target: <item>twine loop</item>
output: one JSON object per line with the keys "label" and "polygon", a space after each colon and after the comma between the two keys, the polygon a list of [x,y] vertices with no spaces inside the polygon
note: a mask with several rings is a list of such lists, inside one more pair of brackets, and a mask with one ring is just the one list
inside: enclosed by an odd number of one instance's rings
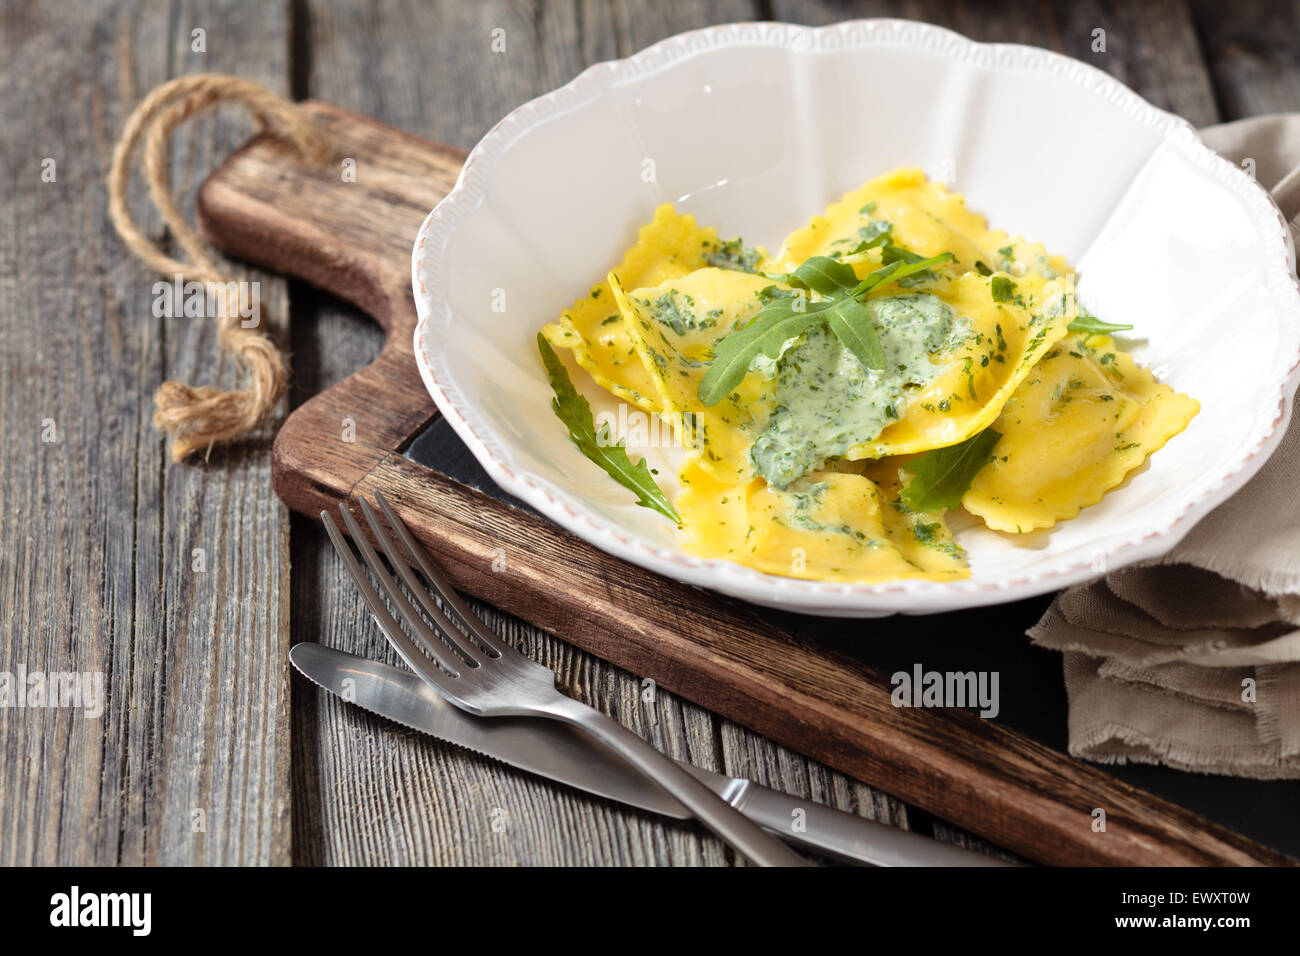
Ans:
{"label": "twine loop", "polygon": [[[235,280],[223,271],[198,234],[183,218],[174,198],[169,177],[170,139],[175,128],[199,113],[223,102],[239,102],[251,113],[259,129],[290,145],[305,161],[321,165],[330,159],[331,149],[319,130],[299,108],[259,84],[229,75],[199,74],[177,78],[154,89],[132,112],[115,147],[108,179],[110,217],[119,236],[137,257],[166,277],[178,276],[214,288],[229,289]],[[172,458],[178,462],[199,451],[245,434],[265,420],[287,387],[287,373],[281,349],[257,327],[247,327],[238,307],[224,294],[212,298],[220,348],[237,359],[246,382],[233,391],[172,381],[164,382],[155,394],[154,424],[170,434]],[[171,257],[145,235],[128,211],[126,202],[130,159],[143,138],[143,174],[156,208],[189,261]]]}

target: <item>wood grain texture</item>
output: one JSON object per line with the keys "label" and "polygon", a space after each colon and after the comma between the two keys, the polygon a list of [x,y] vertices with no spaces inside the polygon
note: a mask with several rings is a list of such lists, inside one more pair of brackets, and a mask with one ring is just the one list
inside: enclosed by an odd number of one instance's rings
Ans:
{"label": "wood grain texture", "polygon": [[1300,110],[1300,5],[1293,2],[1253,2],[1232,6],[1232,16],[1225,16],[1222,4],[1198,0],[1194,5],[1194,19],[1212,75],[1213,86],[1223,119],[1228,120],[1269,113]]}
{"label": "wood grain texture", "polygon": [[[702,602],[692,587],[629,568],[545,521],[503,506],[481,494],[429,475],[427,470],[396,454],[377,466],[355,492],[367,495],[381,489],[444,566],[457,586],[636,673],[654,675],[662,687],[709,706],[776,740],[933,811],[1030,858],[1054,863],[1163,864],[1283,862],[1285,858],[995,724],[960,710],[928,711],[893,707],[887,678],[718,600]],[[1108,828],[1104,836],[1090,832],[1092,807],[1107,807]]]}
{"label": "wood grain texture", "polygon": [[[974,3],[957,0],[879,0],[860,4],[826,0],[772,0],[774,19],[818,25],[856,17],[888,16],[922,20],[944,26],[982,42],[1025,43],[1067,54],[1104,71],[1132,87],[1156,106],[1181,114],[1198,126],[1216,122],[1218,115],[1187,0],[1151,0],[1141,3],[1127,3],[1122,0],[1053,0],[1044,3],[1021,0],[984,0]],[[1096,30],[1104,31],[1105,50],[1094,50]]]}
{"label": "wood grain texture", "polygon": [[[102,670],[109,706],[99,721],[64,711],[0,710],[0,863],[272,863],[289,861],[286,635],[292,594],[292,635],[392,660],[315,523],[286,513],[269,492],[269,468],[260,439],[214,454],[205,470],[168,467],[162,441],[149,425],[151,391],[167,376],[231,385],[233,369],[214,365],[210,330],[190,319],[151,319],[153,277],[134,264],[107,224],[101,185],[111,146],[129,107],[147,90],[177,73],[229,70],[300,97],[314,96],[465,149],[512,107],[567,80],[588,65],[708,22],[769,17],[812,23],[879,15],[922,17],[983,39],[1036,43],[1089,61],[1197,124],[1300,107],[1300,35],[1295,4],[1185,2],[829,2],[825,0],[667,4],[654,0],[452,3],[285,0],[262,4],[152,0],[68,4],[41,0],[1,5],[0,166],[6,186],[0,202],[0,398],[0,477],[9,499],[0,520],[0,669]],[[308,863],[728,863],[734,856],[691,826],[663,824],[487,763],[296,687],[293,718],[293,860]],[[989,844],[659,689],[648,706],[639,679],[504,613],[486,610],[499,629],[558,671],[565,690],[616,715],[668,752],[846,808],[986,848]],[[292,336],[284,283],[251,271],[261,282],[262,303],[293,354],[293,408],[372,361],[385,339],[370,319],[301,284],[291,287]],[[186,127],[176,143],[172,174],[184,195],[245,136],[245,120],[234,113]],[[487,54],[486,37],[498,26],[507,32],[505,57]],[[57,160],[57,183],[41,183],[40,162]],[[207,811],[207,833],[190,832],[191,810]],[[1107,30],[1107,53],[1090,49],[1096,27]],[[41,442],[42,420],[56,423],[58,442]],[[194,28],[205,29],[206,53],[190,48]],[[203,547],[207,571],[192,571],[193,549]],[[159,228],[140,200],[135,214]]]}
{"label": "wood grain texture", "polygon": [[[288,600],[287,512],[269,491],[269,462],[251,446],[215,451],[205,468],[169,468],[162,438],[150,425],[152,391],[166,378],[231,385],[232,370],[217,362],[214,332],[203,319],[152,317],[154,276],[133,262],[108,225],[103,183],[114,139],[137,97],[175,74],[230,69],[284,91],[287,79],[286,17],[275,9],[253,21],[239,2],[40,3],[4,6],[3,153],[8,185],[0,197],[6,228],[0,232],[0,425],[9,439],[0,444],[0,481],[9,500],[0,515],[0,669],[102,672],[108,703],[101,719],[85,719],[74,710],[0,710],[0,864],[269,864],[289,861],[288,686],[285,670]],[[192,123],[176,139],[171,173],[180,195],[189,197],[205,173],[248,136],[248,122],[236,118]],[[283,281],[245,272],[258,281],[265,314],[282,321],[288,304]],[[132,211],[158,235],[157,220],[137,194]],[[206,53],[191,50],[191,30],[206,30]],[[56,182],[41,182],[41,162],[56,160]],[[42,420],[54,425],[58,441],[42,443]]]}

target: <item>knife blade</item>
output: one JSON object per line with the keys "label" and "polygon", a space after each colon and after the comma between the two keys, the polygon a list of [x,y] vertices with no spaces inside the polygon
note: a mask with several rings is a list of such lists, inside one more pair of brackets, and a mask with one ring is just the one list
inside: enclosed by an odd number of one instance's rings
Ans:
{"label": "knife blade", "polygon": [[[679,819],[691,816],[677,800],[598,743],[560,723],[534,718],[476,718],[447,702],[414,673],[307,641],[292,647],[289,659],[304,676],[342,699],[400,724],[568,786],[640,809]],[[882,866],[1006,866],[1006,862],[760,786],[749,780],[727,776],[678,762],[736,809],[790,843],[847,861]]]}

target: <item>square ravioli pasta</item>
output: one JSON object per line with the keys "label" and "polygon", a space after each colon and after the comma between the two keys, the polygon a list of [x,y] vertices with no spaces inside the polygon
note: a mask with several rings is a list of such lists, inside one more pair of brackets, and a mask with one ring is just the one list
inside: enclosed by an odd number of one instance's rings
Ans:
{"label": "square ravioli pasta", "polygon": [[827,581],[865,583],[910,579],[953,580],[970,575],[965,554],[948,529],[946,513],[962,507],[996,531],[1013,534],[1049,527],[1096,503],[1188,424],[1200,406],[1157,380],[1105,334],[1128,327],[1108,326],[1074,306],[1068,263],[1034,243],[994,230],[957,195],[912,168],[869,180],[791,234],[771,256],[661,205],[620,263],[542,333],[555,347],[568,348],[597,385],[668,422],[685,451],[675,503],[687,552],[729,560],[765,573]]}

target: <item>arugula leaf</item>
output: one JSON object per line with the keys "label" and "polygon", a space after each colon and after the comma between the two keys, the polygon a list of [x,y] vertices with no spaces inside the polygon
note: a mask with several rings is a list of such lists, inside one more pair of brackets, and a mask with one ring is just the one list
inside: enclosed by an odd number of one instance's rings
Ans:
{"label": "arugula leaf", "polygon": [[1108,335],[1120,331],[1127,331],[1133,329],[1133,325],[1107,323],[1097,318],[1080,305],[1077,308],[1078,315],[1067,327],[1069,331],[1095,335],[1099,334]]}
{"label": "arugula leaf", "polygon": [[838,299],[823,313],[828,326],[843,346],[855,355],[865,368],[882,369],[885,363],[883,348],[868,309],[853,298],[844,297]]}
{"label": "arugula leaf", "polygon": [[777,359],[782,344],[818,322],[826,321],[834,334],[867,368],[884,368],[883,349],[868,312],[859,301],[883,282],[918,274],[953,258],[950,252],[926,259],[900,249],[907,262],[901,257],[857,282],[852,266],[826,256],[811,257],[784,279],[799,287],[825,295],[827,300],[804,304],[800,298],[779,297],[779,290],[771,286],[759,291],[759,298],[767,303],[746,326],[720,338],[712,364],[701,379],[696,393],[703,404],[710,407],[726,396],[744,379],[754,358],[760,353]]}
{"label": "arugula leaf", "polygon": [[904,468],[913,475],[900,494],[902,499],[915,512],[932,512],[955,508],[979,472],[991,459],[994,448],[1002,436],[992,428],[986,429],[967,440],[955,445],[926,452],[907,464]]}
{"label": "arugula leaf", "polygon": [[903,265],[899,262],[894,262],[870,273],[859,282],[850,292],[850,296],[859,299],[864,296],[877,286],[889,280]]}
{"label": "arugula leaf", "polygon": [[[925,282],[934,280],[935,276],[930,270],[928,265],[921,265],[924,261],[918,254],[889,242],[882,250],[882,262],[888,264],[901,261],[907,271],[895,277],[903,286],[910,286]],[[955,260],[954,256],[950,253],[944,253],[940,261]]]}
{"label": "arugula leaf", "polygon": [[[888,245],[881,254],[888,264],[866,276],[849,294],[852,298],[858,298],[887,281],[892,282],[929,272],[931,267],[954,259],[953,254],[948,252],[932,257],[923,259],[914,253],[896,246]],[[934,276],[930,272],[929,279]]]}
{"label": "arugula leaf", "polygon": [[701,379],[697,391],[701,402],[708,406],[714,405],[732,391],[745,377],[754,358],[760,353],[775,359],[783,343],[824,318],[822,314],[830,302],[809,303],[801,311],[793,304],[801,300],[781,298],[771,301],[746,326],[723,337],[718,342],[713,363]]}
{"label": "arugula leaf", "polygon": [[848,253],[849,256],[856,256],[875,248],[888,244],[892,237],[892,233],[884,232],[869,240],[865,239],[861,241],[852,249]]}
{"label": "arugula leaf", "polygon": [[905,263],[913,263],[921,261],[922,257],[918,254],[911,251],[905,248],[889,242],[882,250],[882,262],[888,264],[897,261],[901,261]]}
{"label": "arugula leaf", "polygon": [[931,278],[930,268],[943,263],[955,260],[955,256],[950,252],[945,252],[929,258],[921,258],[909,252],[907,260],[890,279],[896,281],[912,276],[919,276],[924,273]]}
{"label": "arugula leaf", "polygon": [[828,326],[843,346],[855,355],[865,368],[883,369],[885,361],[883,349],[869,311],[854,297],[865,293],[890,277],[895,276],[905,267],[898,263],[876,271],[870,284],[859,282],[852,267],[838,260],[819,256],[808,259],[791,276],[792,284],[805,286],[831,298],[831,305],[821,312]]}
{"label": "arugula leaf", "polygon": [[547,340],[539,333],[537,337],[538,348],[554,393],[552,408],[557,417],[566,425],[571,439],[582,453],[618,482],[638,496],[637,504],[657,511],[680,526],[680,517],[672,504],[654,480],[644,458],[633,465],[621,440],[617,445],[603,444],[598,438],[589,402],[574,387],[567,371]]}
{"label": "arugula leaf", "polygon": [[770,285],[758,290],[756,295],[759,300],[766,305],[775,300],[782,299],[792,299],[804,294],[801,290],[784,289],[776,285]]}
{"label": "arugula leaf", "polygon": [[827,256],[813,256],[803,262],[789,277],[789,284],[809,289],[827,296],[833,296],[843,294],[856,285],[858,280],[852,266]]}

